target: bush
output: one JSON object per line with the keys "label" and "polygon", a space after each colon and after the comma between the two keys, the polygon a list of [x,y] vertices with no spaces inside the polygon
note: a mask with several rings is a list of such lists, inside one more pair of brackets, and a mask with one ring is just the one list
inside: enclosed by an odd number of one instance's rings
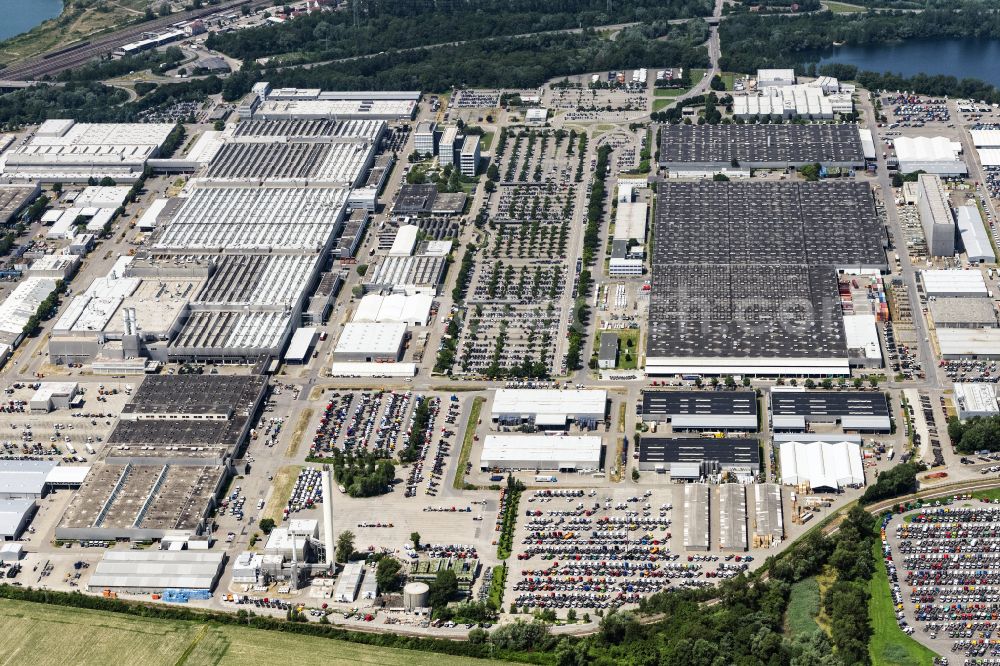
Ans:
{"label": "bush", "polygon": [[915,462],[907,462],[880,473],[876,482],[866,489],[860,500],[860,504],[864,506],[883,500],[910,494],[916,492],[918,485],[915,475],[927,468],[921,463]]}

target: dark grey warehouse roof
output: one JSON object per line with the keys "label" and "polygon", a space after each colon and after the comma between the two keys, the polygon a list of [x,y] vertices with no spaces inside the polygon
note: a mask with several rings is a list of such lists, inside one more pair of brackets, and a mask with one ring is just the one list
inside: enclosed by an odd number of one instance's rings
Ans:
{"label": "dark grey warehouse roof", "polygon": [[886,268],[883,227],[876,216],[872,194],[868,184],[845,182],[814,184],[805,183],[665,182],[659,183],[655,237],[671,240],[654,246],[648,357],[771,357],[846,358],[846,343],[835,268],[839,266]]}
{"label": "dark grey warehouse roof", "polygon": [[643,415],[707,414],[714,415],[757,415],[757,397],[753,391],[648,391],[643,394]]}
{"label": "dark grey warehouse roof", "polygon": [[669,438],[643,437],[640,442],[640,463],[662,463],[667,464],[679,462],[699,463],[703,461],[716,461],[724,465],[744,465],[756,468],[759,464],[759,444],[757,439],[737,438]]}
{"label": "dark grey warehouse roof", "polygon": [[266,388],[266,378],[258,375],[241,376],[217,375],[168,375],[146,377],[130,402],[123,409],[124,415],[157,414],[178,414],[201,415],[236,414],[247,413],[256,403]]}
{"label": "dark grey warehouse roof", "polygon": [[770,164],[800,165],[809,163],[836,164],[864,164],[864,157],[858,127],[854,124],[769,124],[689,125],[662,125],[660,136],[660,166],[694,164],[718,164],[728,167],[735,158],[741,167]]}
{"label": "dark grey warehouse roof", "polygon": [[432,213],[438,192],[435,184],[405,184],[400,187],[393,209],[395,213]]}
{"label": "dark grey warehouse roof", "polygon": [[776,391],[771,393],[772,413],[777,416],[791,415],[802,416],[814,415],[845,416],[889,416],[889,408],[885,394],[881,392],[844,392],[810,391],[794,392]]}

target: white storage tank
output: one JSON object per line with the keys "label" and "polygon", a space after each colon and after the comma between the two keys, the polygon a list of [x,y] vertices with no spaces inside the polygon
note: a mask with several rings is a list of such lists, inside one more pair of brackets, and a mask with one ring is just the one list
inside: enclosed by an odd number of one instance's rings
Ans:
{"label": "white storage tank", "polygon": [[429,596],[429,586],[421,582],[414,582],[406,585],[403,591],[403,605],[405,610],[412,611],[418,608],[424,608],[428,606]]}

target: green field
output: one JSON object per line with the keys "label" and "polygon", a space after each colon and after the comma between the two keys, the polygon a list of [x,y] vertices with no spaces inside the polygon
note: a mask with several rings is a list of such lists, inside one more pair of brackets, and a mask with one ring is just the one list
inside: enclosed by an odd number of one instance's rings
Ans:
{"label": "green field", "polygon": [[785,617],[786,632],[791,636],[806,633],[811,633],[820,628],[815,620],[820,611],[820,590],[818,580],[814,577],[809,577],[794,584],[791,589],[789,601]]}
{"label": "green field", "polygon": [[475,434],[483,405],[486,400],[484,397],[478,396],[474,398],[467,427],[463,439],[463,444],[459,456],[453,486],[456,489],[463,489],[465,484],[465,471],[467,463],[470,457]]}
{"label": "green field", "polygon": [[480,146],[482,151],[487,151],[491,148],[494,138],[494,132],[486,132],[482,137]]}
{"label": "green field", "polygon": [[73,664],[142,664],[146,666],[185,664],[195,666],[206,664],[286,663],[301,666],[332,664],[375,664],[404,663],[410,666],[437,664],[445,661],[449,664],[486,664],[481,660],[399,649],[377,647],[336,640],[237,627],[211,625],[194,622],[145,619],[114,613],[6,600],[0,600],[0,631],[5,637],[4,664],[29,663],[38,666]]}
{"label": "green field", "polygon": [[869,615],[873,632],[869,645],[869,651],[874,666],[931,666],[936,655],[931,651],[901,631],[896,622],[895,609],[891,596],[889,581],[878,544],[873,547],[873,556],[876,561],[876,570],[869,584]]}

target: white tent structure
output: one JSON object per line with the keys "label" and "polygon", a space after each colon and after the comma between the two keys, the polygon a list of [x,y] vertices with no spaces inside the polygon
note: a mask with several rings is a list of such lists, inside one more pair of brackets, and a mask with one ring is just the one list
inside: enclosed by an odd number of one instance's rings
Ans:
{"label": "white tent structure", "polygon": [[847,441],[833,442],[814,441],[810,442],[791,441],[782,443],[780,447],[780,465],[783,485],[795,485],[806,484],[813,491],[838,491],[847,486],[862,486],[865,482],[860,446],[856,443]]}

